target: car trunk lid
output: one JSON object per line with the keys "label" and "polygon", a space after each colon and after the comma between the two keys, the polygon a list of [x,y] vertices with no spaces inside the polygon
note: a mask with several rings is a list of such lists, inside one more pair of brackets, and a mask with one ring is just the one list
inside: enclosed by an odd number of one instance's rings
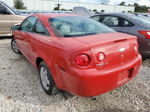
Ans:
{"label": "car trunk lid", "polygon": [[[109,33],[105,34],[101,34],[92,36],[83,37],[79,38],[73,38],[79,41],[83,42],[89,45],[90,46],[92,55],[94,60],[95,66],[96,68],[100,68],[109,69],[120,66],[134,59],[137,54],[136,54],[134,50],[134,46],[137,46],[137,40],[135,36],[125,34],[121,33]],[[103,52],[105,55],[105,60],[101,62],[99,60],[98,62],[97,56],[99,52]]]}

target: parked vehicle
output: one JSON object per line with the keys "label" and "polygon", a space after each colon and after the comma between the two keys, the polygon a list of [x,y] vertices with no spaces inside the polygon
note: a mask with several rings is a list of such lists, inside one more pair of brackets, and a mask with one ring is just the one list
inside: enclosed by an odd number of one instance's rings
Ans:
{"label": "parked vehicle", "polygon": [[14,10],[21,15],[28,16],[32,14],[33,14],[33,12],[25,10],[16,10],[18,9]]}
{"label": "parked vehicle", "polygon": [[90,17],[94,19],[95,19],[95,20],[105,24],[106,25],[110,27],[119,32],[130,34],[134,35],[138,37],[139,49],[139,50],[141,54],[146,56],[150,56],[150,20],[148,18],[144,17],[137,16],[133,14],[121,13],[106,13],[104,14],[105,13],[97,15]]}
{"label": "parked vehicle", "polygon": [[142,13],[140,14],[146,17],[149,17],[150,19],[150,13]]}
{"label": "parked vehicle", "polygon": [[150,21],[150,18],[147,16],[142,15],[144,14],[138,13],[133,14],[136,16],[144,19]]}
{"label": "parked vehicle", "polygon": [[27,17],[23,16],[20,15],[7,5],[3,2],[1,0],[0,3],[0,36],[12,36],[11,28],[13,25],[21,23],[21,22]]}
{"label": "parked vehicle", "polygon": [[95,96],[112,90],[123,85],[134,78],[138,73],[141,63],[141,57],[138,51],[137,37],[128,34],[118,33],[104,25],[89,18],[79,16],[75,15],[65,14],[36,14],[31,16],[24,20],[20,26],[13,26],[11,30],[14,30],[14,37],[11,43],[12,48],[15,53],[22,53],[39,71],[41,83],[43,88],[47,94],[51,94],[55,83],[59,89],[64,90],[76,95],[83,96]]}
{"label": "parked vehicle", "polygon": [[93,18],[93,19],[106,25],[112,28],[118,32],[120,32],[130,34],[138,37],[139,49],[140,53],[144,56],[150,56],[150,25],[150,21],[148,17],[143,17],[145,16],[140,15],[125,13],[102,13],[97,15],[93,15],[89,10],[83,7],[74,7],[74,13],[80,15]]}

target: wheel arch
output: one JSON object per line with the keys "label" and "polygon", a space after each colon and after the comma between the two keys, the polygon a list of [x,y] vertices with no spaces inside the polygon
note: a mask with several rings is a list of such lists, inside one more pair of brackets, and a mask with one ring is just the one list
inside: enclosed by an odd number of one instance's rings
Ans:
{"label": "wheel arch", "polygon": [[55,69],[50,63],[46,63],[46,59],[45,61],[44,58],[40,57],[37,57],[36,60],[36,66],[38,70],[40,69],[39,66],[42,61],[44,61],[48,67],[51,73],[52,73],[52,77],[56,85],[57,81],[56,77],[55,73],[56,75],[56,70]]}
{"label": "wheel arch", "polygon": [[42,61],[44,61],[43,58],[39,57],[37,57],[36,60],[36,66],[39,70],[39,66]]}
{"label": "wheel arch", "polygon": [[50,61],[46,60],[46,58],[44,58],[40,56],[36,58],[36,66],[39,70],[39,66],[42,61],[44,61],[46,63],[50,70],[52,69],[52,65]]}

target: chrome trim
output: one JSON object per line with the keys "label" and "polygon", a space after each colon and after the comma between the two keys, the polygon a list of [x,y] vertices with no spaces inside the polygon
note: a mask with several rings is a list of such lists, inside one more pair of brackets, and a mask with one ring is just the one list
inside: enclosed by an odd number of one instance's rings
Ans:
{"label": "chrome trim", "polygon": [[104,63],[96,64],[97,68],[99,66],[103,66],[108,64],[108,62]]}
{"label": "chrome trim", "polygon": [[120,47],[119,52],[125,52],[126,48],[121,48]]}

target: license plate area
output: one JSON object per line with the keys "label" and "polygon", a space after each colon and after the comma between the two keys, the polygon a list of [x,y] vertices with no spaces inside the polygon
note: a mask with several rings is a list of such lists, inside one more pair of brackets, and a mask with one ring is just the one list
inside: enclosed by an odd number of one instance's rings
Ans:
{"label": "license plate area", "polygon": [[132,78],[134,70],[134,68],[131,69],[127,71],[130,73],[128,73],[128,77],[131,78]]}
{"label": "license plate area", "polygon": [[129,72],[127,71],[122,72],[119,76],[118,81],[118,85],[124,84],[128,79],[128,76]]}
{"label": "license plate area", "polygon": [[119,85],[123,84],[127,82],[129,78],[132,78],[134,72],[134,68],[131,69],[123,72],[119,75],[118,84]]}

